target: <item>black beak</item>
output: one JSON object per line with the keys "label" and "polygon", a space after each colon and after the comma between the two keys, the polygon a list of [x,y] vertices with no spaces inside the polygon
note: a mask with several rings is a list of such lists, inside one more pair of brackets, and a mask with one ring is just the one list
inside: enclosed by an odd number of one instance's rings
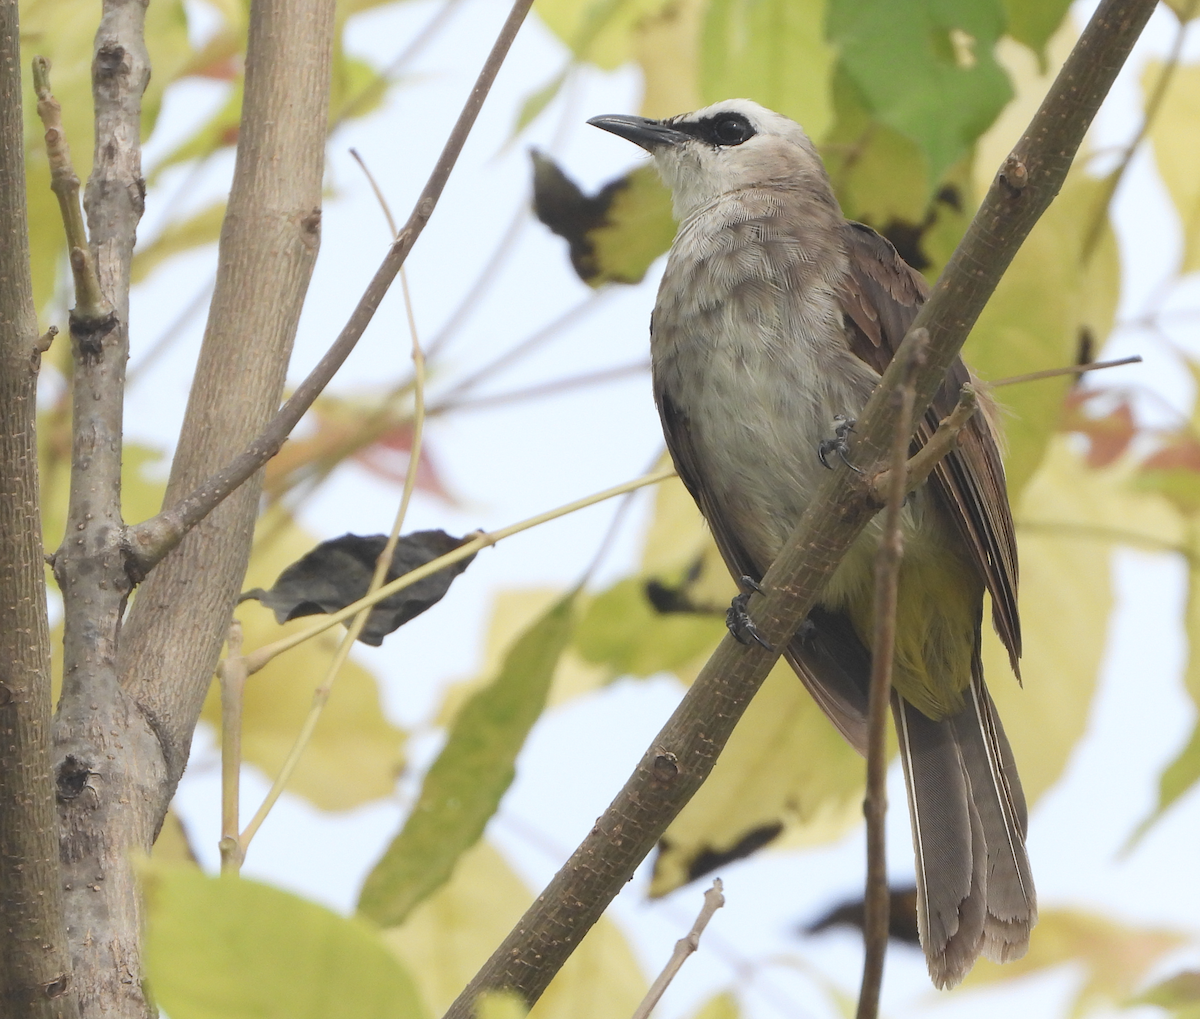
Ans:
{"label": "black beak", "polygon": [[604,115],[590,118],[587,123],[607,131],[632,142],[651,152],[668,145],[678,144],[692,136],[664,122],[632,115]]}

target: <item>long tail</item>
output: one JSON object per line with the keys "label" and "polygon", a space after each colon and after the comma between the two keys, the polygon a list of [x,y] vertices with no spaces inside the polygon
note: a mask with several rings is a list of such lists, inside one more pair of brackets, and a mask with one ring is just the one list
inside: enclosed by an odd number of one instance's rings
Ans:
{"label": "long tail", "polygon": [[1024,955],[1037,914],[1036,898],[1025,846],[1027,811],[1012,753],[975,657],[966,709],[936,723],[899,698],[892,700],[907,788],[916,861],[918,925],[931,977],[938,987],[952,987],[964,977],[980,953],[1001,963]]}

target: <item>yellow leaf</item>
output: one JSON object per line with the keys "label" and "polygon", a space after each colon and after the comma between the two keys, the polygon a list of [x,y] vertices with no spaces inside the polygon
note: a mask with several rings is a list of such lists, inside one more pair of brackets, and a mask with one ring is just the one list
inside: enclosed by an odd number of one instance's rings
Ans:
{"label": "yellow leaf", "polygon": [[163,825],[153,846],[151,857],[156,864],[198,866],[197,860],[189,840],[188,834],[179,816],[173,809],[169,809],[164,819]]}
{"label": "yellow leaf", "polygon": [[586,281],[594,287],[609,281],[639,283],[651,264],[669,249],[676,232],[669,193],[651,166],[643,165],[632,170],[625,176],[625,185],[616,192],[606,212],[604,222],[589,233],[597,274]]}
{"label": "yellow leaf", "polygon": [[[405,734],[383,718],[375,677],[352,657],[342,667],[312,739],[298,765],[288,788],[325,810],[344,810],[390,794],[404,762],[402,751]],[[272,780],[281,767],[312,704],[313,692],[322,681],[345,630],[339,626],[280,656],[246,682],[244,707],[243,760],[261,767]],[[291,520],[284,520],[273,541],[256,545],[244,585],[269,587],[281,571],[318,543]],[[280,627],[271,611],[252,600],[239,605],[236,615],[243,625],[245,649],[250,650],[312,624],[312,618],[297,619]],[[213,684],[202,717],[219,728],[220,721],[219,690]]]}
{"label": "yellow leaf", "polygon": [[[518,921],[533,898],[498,852],[484,840],[462,856],[450,882],[418,906],[402,926],[384,931],[384,940],[412,973],[430,1013],[441,1015]],[[603,917],[584,939],[531,1012],[532,1019],[627,1019],[644,995],[647,985],[628,943],[612,922]]]}
{"label": "yellow leaf", "polygon": [[[554,588],[503,589],[494,596],[481,665],[471,677],[458,680],[447,688],[435,723],[442,727],[449,727],[462,706],[474,692],[494,678],[516,639],[556,601],[562,598],[564,591]],[[560,657],[546,705],[552,707],[602,687],[614,678],[610,669],[586,662],[569,646]]]}
{"label": "yellow leaf", "polygon": [[963,988],[974,988],[1020,978],[1029,974],[1072,962],[1084,968],[1085,978],[1070,1012],[1071,1017],[1078,1017],[1097,1007],[1117,1008],[1124,1004],[1157,961],[1186,941],[1184,937],[1174,931],[1126,926],[1099,915],[1071,910],[1043,910],[1033,931],[1028,952],[1023,958],[1001,965],[982,958],[963,982]]}
{"label": "yellow leaf", "polygon": [[661,896],[730,859],[735,859],[768,842],[789,846],[817,845],[838,838],[860,820],[865,771],[864,762],[833,727],[785,662],[776,666],[744,714],[707,781],[666,831],[655,864],[651,895]]}
{"label": "yellow leaf", "polygon": [[[1105,195],[1105,184],[1076,169],[1069,177],[1061,193],[1022,246],[977,323],[964,350],[964,358],[985,381],[1033,371],[1075,364],[1079,356],[1081,335],[1086,331],[1100,344],[1111,329],[1120,287],[1120,272],[1115,240],[1106,218],[1099,243],[1086,267],[1081,263],[1084,239]],[[1005,412],[1002,423],[1007,442],[1006,467],[1010,497],[1015,504],[1041,461],[1060,420],[1062,399],[1074,382],[1067,376],[1001,388],[994,393]]]}
{"label": "yellow leaf", "polygon": [[511,991],[494,991],[481,994],[476,1000],[474,1012],[476,1019],[524,1019],[528,1014],[528,1010],[521,996]]}
{"label": "yellow leaf", "polygon": [[732,992],[725,991],[717,994],[711,998],[694,1014],[693,1019],[739,1019],[741,1014],[738,1005],[737,999]]}
{"label": "yellow leaf", "polygon": [[634,30],[632,40],[633,53],[642,70],[644,87],[640,112],[645,117],[662,118],[697,109],[704,105],[699,82],[699,60],[700,36],[707,0],[679,0],[642,20]]}
{"label": "yellow leaf", "polygon": [[[1183,231],[1184,249],[1180,272],[1184,274],[1200,270],[1200,147],[1197,143],[1196,127],[1200,122],[1200,64],[1177,66],[1161,107],[1151,126],[1150,133],[1159,172],[1180,216]],[[1143,76],[1143,90],[1148,91],[1159,78],[1164,67],[1161,62],[1149,61]]]}
{"label": "yellow leaf", "polygon": [[644,19],[661,14],[670,4],[670,0],[581,0],[537,0],[534,9],[548,28],[562,40],[577,58],[611,71],[635,58],[635,34]]}
{"label": "yellow leaf", "polygon": [[1006,652],[990,625],[984,625],[983,654],[985,675],[1013,749],[1026,798],[1031,806],[1060,776],[1070,753],[1085,730],[1103,653],[1112,600],[1109,559],[1110,543],[1106,536],[1097,537],[1091,529],[1123,502],[1119,477],[1115,471],[1092,471],[1083,465],[1061,437],[1052,445],[1043,465],[1027,487],[1017,513],[1020,554],[1020,607],[1024,644],[1022,687],[1014,681]]}

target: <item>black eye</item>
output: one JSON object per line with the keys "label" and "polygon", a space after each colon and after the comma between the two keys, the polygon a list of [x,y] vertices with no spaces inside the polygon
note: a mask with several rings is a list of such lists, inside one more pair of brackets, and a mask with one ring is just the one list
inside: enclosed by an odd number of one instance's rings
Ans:
{"label": "black eye", "polygon": [[754,135],[754,129],[748,120],[741,114],[732,113],[719,116],[712,121],[709,132],[710,138],[713,144],[727,146],[740,145]]}

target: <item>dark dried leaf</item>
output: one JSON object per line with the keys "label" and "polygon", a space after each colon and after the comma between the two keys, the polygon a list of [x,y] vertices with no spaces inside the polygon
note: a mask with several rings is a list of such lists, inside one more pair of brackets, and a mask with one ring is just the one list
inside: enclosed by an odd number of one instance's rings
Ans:
{"label": "dark dried leaf", "polygon": [[549,158],[535,150],[531,153],[534,165],[534,207],[539,220],[554,233],[568,240],[571,263],[582,280],[595,288],[606,282],[632,284],[640,282],[650,265],[669,248],[675,232],[669,195],[650,166],[642,165],[607,183],[594,195],[588,196]]}
{"label": "dark dried leaf", "polygon": [[[916,905],[916,890],[914,886],[890,889],[889,938],[902,943],[919,946]],[[864,903],[862,898],[843,902],[818,919],[802,928],[802,933],[815,934],[837,926],[847,926],[862,930],[864,921]]]}
{"label": "dark dried leaf", "polygon": [[[243,593],[241,600],[256,599],[273,611],[279,624],[308,615],[334,613],[366,595],[376,563],[388,540],[386,535],[361,536],[350,533],[322,543],[283,571],[270,591],[258,588]],[[465,570],[475,556],[471,555],[391,595],[373,608],[358,639],[371,646],[379,646],[385,636],[437,603],[447,592],[454,579]],[[385,582],[389,582],[461,546],[470,539],[453,537],[438,529],[404,535],[397,544]]]}

